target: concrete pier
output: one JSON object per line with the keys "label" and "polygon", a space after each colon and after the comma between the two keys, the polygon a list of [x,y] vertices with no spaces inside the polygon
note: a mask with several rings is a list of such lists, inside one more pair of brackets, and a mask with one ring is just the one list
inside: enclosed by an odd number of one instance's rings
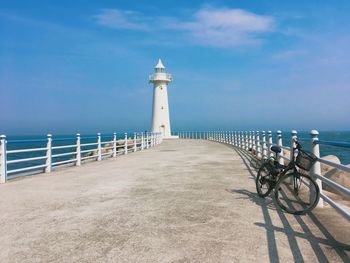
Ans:
{"label": "concrete pier", "polygon": [[0,186],[0,262],[294,262],[350,262],[350,231],[347,221],[329,207],[314,210],[309,216],[294,216],[283,212],[276,206],[271,198],[263,199],[256,196],[254,178],[254,163],[244,152],[235,150],[230,146],[214,142],[201,140],[169,140],[149,150],[93,163],[11,181]]}

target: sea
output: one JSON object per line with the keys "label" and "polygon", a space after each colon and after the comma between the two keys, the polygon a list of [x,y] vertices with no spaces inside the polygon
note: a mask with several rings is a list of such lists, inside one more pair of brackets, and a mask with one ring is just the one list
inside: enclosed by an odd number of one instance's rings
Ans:
{"label": "sea", "polygon": [[[47,141],[46,142],[47,137],[42,135],[27,135],[23,136],[7,136],[8,143],[7,144],[7,150],[38,148],[42,148],[46,147]],[[320,145],[321,156],[332,155],[336,155],[340,160],[342,164],[350,164],[350,148],[346,148],[324,145]],[[350,142],[350,131],[322,131],[319,135],[319,140],[330,141]],[[76,142],[76,135],[53,135],[53,139],[52,146],[69,145],[74,145]],[[46,152],[44,151],[37,151],[35,152],[29,152],[8,154],[8,160],[45,156]],[[16,169],[31,166],[41,165],[45,163],[45,159],[41,160],[36,160],[25,162],[8,164],[8,170]],[[97,137],[95,133],[94,135],[81,135],[81,143],[93,143],[97,141]],[[283,145],[290,146],[290,131],[288,132],[282,132]],[[53,150],[53,154],[58,154],[63,153],[74,152],[76,148],[57,149]],[[63,161],[74,158],[75,158],[73,154],[68,156],[62,156],[53,158],[53,162]],[[309,139],[310,137],[309,132],[302,132],[298,132],[298,138],[303,139]],[[101,142],[111,141],[114,137],[111,135],[101,135]],[[300,140],[303,149],[310,150],[310,142],[308,141]],[[96,145],[82,147],[82,150],[95,149]],[[117,139],[124,139],[124,133],[117,133]],[[276,142],[276,133],[273,133],[273,142]],[[33,142],[27,140],[37,140]],[[23,142],[19,142],[19,140],[24,140]]]}

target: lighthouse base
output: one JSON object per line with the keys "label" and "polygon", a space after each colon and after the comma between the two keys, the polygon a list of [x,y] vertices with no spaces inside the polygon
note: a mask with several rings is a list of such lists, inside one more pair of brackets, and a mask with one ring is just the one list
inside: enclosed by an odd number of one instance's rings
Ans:
{"label": "lighthouse base", "polygon": [[175,135],[177,136],[174,135],[170,135],[172,136],[164,136],[163,139],[179,139],[179,136]]}

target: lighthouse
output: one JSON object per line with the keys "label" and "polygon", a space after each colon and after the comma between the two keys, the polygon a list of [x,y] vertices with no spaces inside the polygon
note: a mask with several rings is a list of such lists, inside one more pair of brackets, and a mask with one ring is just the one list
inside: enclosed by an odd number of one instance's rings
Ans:
{"label": "lighthouse", "polygon": [[153,84],[154,88],[153,89],[153,102],[152,117],[151,132],[160,132],[165,139],[169,138],[173,138],[171,135],[171,130],[169,113],[168,96],[167,88],[168,84],[172,81],[172,75],[165,72],[165,68],[160,58],[156,66],[155,65],[154,73],[149,76],[149,82]]}

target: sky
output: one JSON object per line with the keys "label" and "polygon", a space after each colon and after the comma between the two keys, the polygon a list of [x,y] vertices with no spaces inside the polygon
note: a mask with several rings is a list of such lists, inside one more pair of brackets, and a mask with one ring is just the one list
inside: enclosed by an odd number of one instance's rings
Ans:
{"label": "sky", "polygon": [[163,60],[167,72],[173,74],[173,80],[168,89],[172,130],[249,130],[253,129],[310,130],[350,130],[350,1],[294,1],[264,0],[250,1],[172,1],[64,0],[56,1],[0,0],[0,134],[55,134],[135,131],[148,130],[151,123],[153,85],[148,83],[148,76],[152,71],[159,57]]}

